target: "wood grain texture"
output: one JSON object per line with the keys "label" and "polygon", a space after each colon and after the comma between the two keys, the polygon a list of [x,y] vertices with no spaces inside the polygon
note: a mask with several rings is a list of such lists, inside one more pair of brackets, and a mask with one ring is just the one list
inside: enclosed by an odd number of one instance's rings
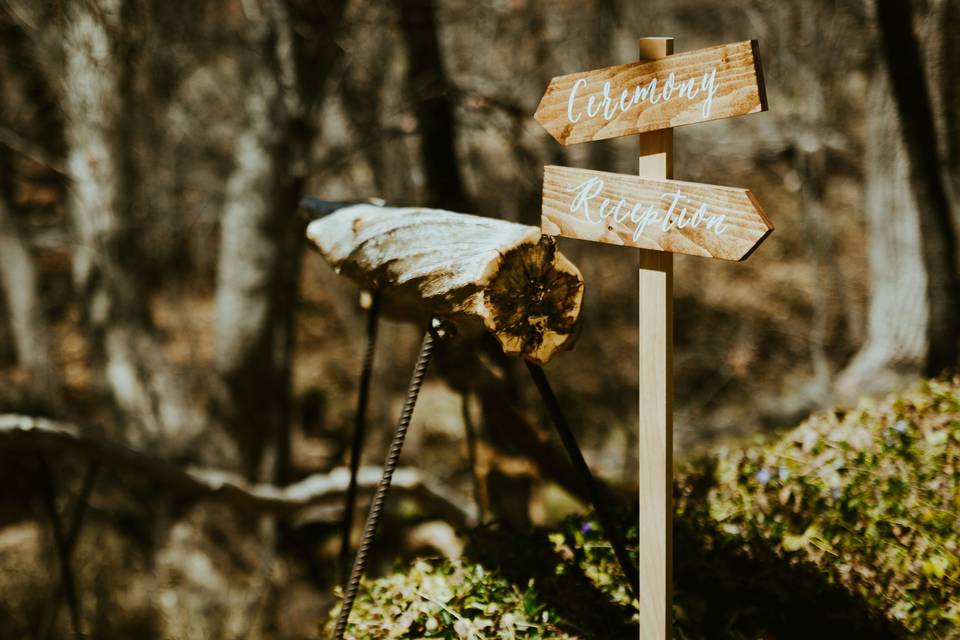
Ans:
{"label": "wood grain texture", "polygon": [[[774,229],[753,194],[745,189],[649,178],[651,171],[643,177],[548,165],[544,173],[542,212],[542,230],[547,234],[655,250],[731,260],[744,260]],[[663,164],[664,151],[658,151],[641,163],[641,171],[645,164]],[[663,135],[649,134],[662,141]]]}
{"label": "wood grain texture", "polygon": [[[641,248],[639,253],[638,302],[639,360],[639,413],[638,436],[639,494],[638,558],[641,585],[639,620],[641,640],[666,640],[672,637],[672,612],[673,576],[672,570],[673,388],[673,254]],[[654,181],[673,177],[673,130],[661,130],[640,135],[639,171],[642,177]],[[673,53],[673,38],[644,38],[639,41],[640,59],[659,58]]]}
{"label": "wood grain texture", "polygon": [[692,51],[658,60],[620,65],[555,77],[550,83],[535,113],[535,118],[560,144],[572,144],[634,134],[688,124],[764,111],[767,105],[757,43],[751,40]]}
{"label": "wood grain texture", "polygon": [[486,330],[494,335],[507,355],[519,355],[540,365],[549,361],[556,353],[573,345],[583,296],[583,280],[579,271],[557,248],[553,238],[541,234],[538,228],[500,220],[433,209],[384,207],[358,203],[341,209],[308,225],[307,236],[334,270],[349,277],[366,289],[381,291],[382,310],[388,316],[421,321],[432,315],[447,317],[456,324],[462,338]]}

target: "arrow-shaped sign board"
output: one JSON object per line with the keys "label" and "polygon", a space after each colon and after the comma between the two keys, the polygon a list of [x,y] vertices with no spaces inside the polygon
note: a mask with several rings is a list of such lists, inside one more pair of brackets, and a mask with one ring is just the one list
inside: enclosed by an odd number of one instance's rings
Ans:
{"label": "arrow-shaped sign board", "polygon": [[628,175],[556,166],[545,166],[541,224],[543,233],[626,246],[731,260],[744,260],[774,228],[750,190],[670,180],[655,180]]}
{"label": "arrow-shaped sign board", "polygon": [[767,104],[757,42],[752,40],[686,52],[649,62],[625,64],[552,78],[535,114],[535,118],[560,144],[571,144],[623,136],[699,122],[742,115],[767,110]]}

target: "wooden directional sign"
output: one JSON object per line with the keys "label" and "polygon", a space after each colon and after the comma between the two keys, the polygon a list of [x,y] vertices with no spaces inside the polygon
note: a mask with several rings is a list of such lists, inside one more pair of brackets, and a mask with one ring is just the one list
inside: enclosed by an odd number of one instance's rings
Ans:
{"label": "wooden directional sign", "polygon": [[625,64],[553,78],[535,113],[535,118],[560,144],[571,144],[623,136],[699,122],[742,115],[767,110],[767,104],[757,43],[752,40],[687,52],[648,62]]}
{"label": "wooden directional sign", "polygon": [[542,226],[543,233],[626,246],[732,260],[744,260],[774,228],[750,190],[670,180],[656,180],[628,175],[556,166],[546,166],[543,185]]}
{"label": "wooden directional sign", "polygon": [[670,180],[673,175],[673,127],[767,110],[767,106],[756,41],[748,41],[673,55],[673,38],[641,38],[639,49],[640,62],[553,78],[534,117],[558,141],[565,145],[640,133],[640,177],[559,166],[545,166],[541,226],[543,233],[638,248],[639,276],[638,336],[639,350],[638,456],[639,476],[638,582],[633,590],[642,600],[639,623],[642,640],[665,640],[672,636],[672,455],[673,252],[743,261],[774,228],[750,190]]}

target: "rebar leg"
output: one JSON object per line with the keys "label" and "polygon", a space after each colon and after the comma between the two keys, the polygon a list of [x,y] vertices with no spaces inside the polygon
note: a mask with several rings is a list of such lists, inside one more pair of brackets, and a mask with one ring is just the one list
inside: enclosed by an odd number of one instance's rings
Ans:
{"label": "rebar leg", "polygon": [[385,463],[382,477],[374,496],[353,565],[351,576],[344,595],[344,600],[338,617],[333,636],[335,640],[343,640],[349,618],[365,568],[369,551],[379,523],[385,499],[393,477],[423,380],[432,355],[435,339],[443,337],[443,330],[438,319],[432,319],[430,328],[425,333],[410,383],[407,395]]}
{"label": "rebar leg", "polygon": [[571,430],[564,414],[542,368],[534,363],[526,362],[527,367],[545,404],[570,459],[587,490],[594,508],[614,551],[620,565],[629,582],[634,597],[639,597],[639,574],[627,551],[625,537],[609,508],[584,458],[581,450]]}
{"label": "rebar leg", "polygon": [[359,385],[353,437],[350,452],[350,479],[345,498],[339,559],[340,577],[340,584],[345,588],[350,575],[351,546],[350,541],[357,499],[357,478],[365,437],[367,412],[377,336],[380,302],[380,293],[375,291],[372,295],[371,305],[367,315],[366,338],[361,375]]}

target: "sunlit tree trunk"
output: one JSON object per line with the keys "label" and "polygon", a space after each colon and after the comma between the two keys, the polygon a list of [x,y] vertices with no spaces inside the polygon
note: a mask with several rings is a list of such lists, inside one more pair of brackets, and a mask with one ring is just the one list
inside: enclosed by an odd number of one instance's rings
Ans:
{"label": "sunlit tree trunk", "polygon": [[[923,373],[933,376],[956,364],[960,331],[960,282],[957,275],[957,237],[951,206],[952,197],[948,179],[951,142],[942,138],[951,136],[954,126],[944,116],[951,102],[953,80],[944,75],[937,59],[947,48],[953,26],[933,19],[934,37],[924,39],[926,51],[921,50],[915,34],[911,7],[900,0],[875,4],[885,64],[875,74],[868,114],[866,169],[866,207],[870,253],[871,296],[867,341],[838,380],[838,389],[848,397],[864,392],[886,392]],[[932,15],[949,13],[950,7],[941,2]]]}
{"label": "sunlit tree trunk", "polygon": [[[246,35],[249,51],[244,108],[246,125],[237,138],[235,167],[228,183],[222,223],[218,271],[214,341],[214,362],[217,381],[213,405],[214,413],[238,442],[243,459],[243,469],[249,476],[276,475],[283,464],[289,409],[293,322],[305,225],[296,208],[302,193],[305,168],[314,137],[313,118],[322,97],[325,81],[339,53],[334,39],[346,1],[318,4],[273,0],[248,17],[249,27]],[[269,459],[263,460],[264,450],[271,452]]]}
{"label": "sunlit tree trunk", "polygon": [[83,301],[93,349],[99,360],[108,388],[123,416],[125,435],[132,442],[174,452],[186,447],[204,426],[192,410],[184,385],[168,362],[150,318],[149,301],[140,278],[140,240],[135,218],[136,164],[131,151],[130,129],[124,124],[134,107],[130,43],[123,43],[126,5],[118,0],[67,3],[64,19],[64,110],[66,115],[67,163],[70,182],[68,206],[78,238],[73,256],[74,281]]}
{"label": "sunlit tree trunk", "polygon": [[865,392],[881,393],[896,388],[921,372],[927,348],[926,329],[929,316],[926,300],[926,274],[923,262],[919,214],[909,186],[908,158],[900,138],[898,118],[887,82],[881,70],[877,74],[867,106],[868,122],[865,162],[865,215],[869,240],[868,262],[871,285],[866,342],[837,380],[841,395],[851,398]]}
{"label": "sunlit tree trunk", "polygon": [[[8,196],[7,189],[3,189],[0,196],[0,290],[4,295],[18,364],[27,374],[27,393],[30,404],[41,403],[42,408],[49,410],[58,393],[60,377],[58,373],[59,369],[40,299],[39,278],[26,238],[19,228],[13,214],[13,204]],[[10,163],[0,161],[0,170],[7,169]]]}
{"label": "sunlit tree trunk", "polygon": [[914,32],[912,4],[907,0],[876,0],[876,9],[882,50],[893,96],[900,122],[900,135],[908,160],[910,189],[918,207],[927,284],[926,291],[929,316],[926,333],[928,344],[924,368],[927,375],[934,375],[957,364],[960,333],[960,277],[957,272],[957,240],[944,169],[941,163],[939,139],[943,132],[937,131],[934,102],[931,98],[923,54]]}

